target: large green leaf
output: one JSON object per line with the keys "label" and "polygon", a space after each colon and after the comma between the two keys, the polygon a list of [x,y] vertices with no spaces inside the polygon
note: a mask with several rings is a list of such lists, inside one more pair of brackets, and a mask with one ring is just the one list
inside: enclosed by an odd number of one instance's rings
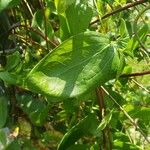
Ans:
{"label": "large green leaf", "polygon": [[25,86],[29,89],[35,92],[43,94],[49,96],[61,98],[66,98],[77,97],[81,95],[98,86],[103,84],[109,80],[115,78],[118,69],[120,65],[119,55],[116,48],[117,48],[114,42],[110,42],[107,36],[94,32],[86,32],[72,37],[67,40],[41,60],[31,71],[28,75],[25,81]]}
{"label": "large green leaf", "polygon": [[98,121],[95,115],[96,114],[90,114],[83,119],[76,125],[74,126],[65,134],[58,147],[58,150],[64,150],[70,147],[71,146],[78,140],[83,136],[87,135],[91,134],[90,135],[95,133],[95,130],[98,126]]}
{"label": "large green leaf", "polygon": [[8,114],[7,109],[7,98],[3,96],[0,96],[0,128],[4,126],[6,122],[7,116],[7,112]]}

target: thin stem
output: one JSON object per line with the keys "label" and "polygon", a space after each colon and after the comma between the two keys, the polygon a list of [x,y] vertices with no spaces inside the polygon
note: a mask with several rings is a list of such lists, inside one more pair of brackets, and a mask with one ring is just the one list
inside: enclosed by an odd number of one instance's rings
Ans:
{"label": "thin stem", "polygon": [[[101,88],[97,88],[97,91],[96,89],[98,103],[99,105],[100,113],[101,117],[100,115],[100,121],[106,114],[106,109],[104,101],[104,92],[102,88],[100,87]],[[112,148],[111,134],[109,126],[107,125],[105,129],[103,131],[102,129],[103,139],[103,146],[104,150],[110,149],[111,150]]]}
{"label": "thin stem", "polygon": [[31,16],[32,18],[33,16],[33,14],[32,10],[29,5],[27,1],[25,0],[22,1],[26,7],[28,11]]}
{"label": "thin stem", "polygon": [[150,70],[148,71],[140,72],[128,74],[123,74],[119,77],[134,77],[138,76],[149,75],[150,74]]}
{"label": "thin stem", "polygon": [[[39,47],[44,50],[46,50],[46,48],[45,48],[38,43],[33,40],[32,39],[27,37],[28,38],[24,38],[22,35],[16,34],[15,34],[17,37],[21,39],[21,41],[27,45],[31,46],[34,45]],[[9,51],[8,49],[6,52],[6,53],[10,53],[16,50],[16,48],[14,48],[14,49]]]}
{"label": "thin stem", "polygon": [[39,35],[45,40],[47,40],[47,41],[52,47],[56,47],[58,45],[56,44],[47,38],[46,37],[43,33],[36,29],[29,26],[18,24],[16,24],[12,26],[9,30],[9,32],[13,29],[18,28],[16,27],[20,27],[21,29],[21,27],[26,29],[27,30],[34,32]]}
{"label": "thin stem", "polygon": [[[148,6],[143,10],[139,13],[134,22],[133,27],[134,32],[137,39],[139,43],[145,52],[148,52],[146,48],[142,42],[140,38],[137,33],[137,23],[139,19],[143,14],[143,13],[149,9],[150,9],[150,5]],[[146,53],[146,55],[147,55],[147,54]]]}
{"label": "thin stem", "polygon": [[137,80],[132,79],[131,81],[132,81],[137,85],[148,93],[150,93],[150,91],[141,84],[136,81]]}
{"label": "thin stem", "polygon": [[10,113],[9,111],[12,121],[13,124],[15,122],[16,112],[16,100],[15,91],[15,87],[12,85],[11,84],[8,88],[8,93],[10,101]]}
{"label": "thin stem", "polygon": [[111,96],[107,90],[102,86],[101,87],[103,90],[111,99],[119,108],[130,121],[133,126],[142,134],[140,135],[144,135],[143,136],[148,143],[150,143],[150,142],[146,135],[145,134],[137,124],[131,117],[123,108],[124,107],[120,106],[120,104],[112,97],[114,96]]}
{"label": "thin stem", "polygon": [[[129,10],[128,9],[136,6],[142,4],[146,2],[148,2],[148,0],[138,0],[140,1],[136,1],[132,3],[129,3],[111,12],[101,17],[101,20],[105,19],[113,15],[125,10]],[[90,25],[94,24],[100,21],[98,17],[97,19],[90,23]]]}
{"label": "thin stem", "polygon": [[45,1],[45,0],[42,1],[42,5],[44,16],[44,21],[45,35],[46,42],[47,52],[49,48],[48,43],[48,34],[47,23],[47,19],[48,19],[46,15],[46,9],[44,5]]}
{"label": "thin stem", "polygon": [[[99,118],[101,121],[103,117],[104,107],[104,99],[103,94],[101,88],[99,89],[98,87],[96,90],[98,104],[99,106],[100,116],[99,114]],[[106,141],[105,130],[102,130],[103,140],[103,149],[106,150],[107,148]]]}

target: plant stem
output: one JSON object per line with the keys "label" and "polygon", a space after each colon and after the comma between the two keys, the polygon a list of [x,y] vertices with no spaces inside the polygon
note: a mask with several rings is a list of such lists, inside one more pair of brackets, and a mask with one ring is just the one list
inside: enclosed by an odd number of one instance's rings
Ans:
{"label": "plant stem", "polygon": [[[136,6],[142,4],[146,2],[148,2],[148,0],[139,0],[137,1],[136,1],[132,3],[128,3],[125,5],[109,13],[108,13],[105,15],[101,17],[101,20],[105,19],[111,16],[120,12],[128,9]],[[97,19],[90,23],[90,25],[94,24],[100,21],[98,17]]]}
{"label": "plant stem", "polygon": [[[98,103],[99,107],[100,115],[99,117],[101,121],[106,114],[106,109],[104,101],[104,93],[102,88],[100,87],[99,89],[98,87],[96,91]],[[112,149],[112,145],[111,138],[110,130],[109,126],[105,126],[107,127],[103,130],[102,129],[103,141],[103,149],[105,150],[110,149],[110,150]]]}
{"label": "plant stem", "polygon": [[[146,8],[139,13],[134,22],[133,27],[134,32],[135,36],[137,39],[139,43],[145,52],[148,52],[146,48],[142,42],[137,32],[138,31],[137,27],[137,23],[139,19],[143,14],[145,12],[149,9],[150,9],[150,5],[149,4]],[[147,55],[147,54],[146,53],[146,55]]]}
{"label": "plant stem", "polygon": [[10,114],[12,123],[16,122],[15,121],[16,113],[16,100],[15,91],[15,87],[12,85],[11,84],[8,88],[8,93],[10,101]]}
{"label": "plant stem", "polygon": [[43,33],[38,30],[34,28],[29,26],[23,25],[16,23],[18,24],[13,25],[9,30],[8,32],[9,32],[13,29],[18,28],[16,27],[25,28],[27,30],[34,32],[40,36],[46,41],[47,39],[47,41],[51,46],[55,48],[57,45],[58,44],[56,44],[47,38]]}
{"label": "plant stem", "polygon": [[142,89],[146,91],[148,93],[150,93],[150,91],[141,84],[136,81],[137,80],[132,79],[131,81],[132,81],[138,86]]}
{"label": "plant stem", "polygon": [[[103,94],[101,88],[100,89],[98,88],[96,89],[97,99],[99,107],[100,114],[99,115],[99,119],[102,120],[104,111],[104,104],[103,106],[104,102],[103,104],[104,100]],[[107,148],[106,143],[105,130],[102,130],[103,140],[103,149],[106,150]]]}
{"label": "plant stem", "polygon": [[150,74],[150,70],[148,71],[140,72],[128,74],[123,74],[119,77],[133,77],[138,76],[149,75]]}

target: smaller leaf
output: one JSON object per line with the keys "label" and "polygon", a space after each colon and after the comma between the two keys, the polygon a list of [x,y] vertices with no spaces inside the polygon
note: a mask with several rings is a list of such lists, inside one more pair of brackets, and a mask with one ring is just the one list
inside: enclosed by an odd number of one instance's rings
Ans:
{"label": "smaller leaf", "polygon": [[6,67],[5,69],[8,71],[11,71],[13,69],[19,64],[20,60],[20,54],[17,50],[16,52],[11,55],[10,54],[7,58],[7,62]]}
{"label": "smaller leaf", "polygon": [[28,94],[20,96],[18,94],[17,98],[18,102],[21,108],[29,117],[33,124],[37,125],[38,126],[42,125],[46,119],[48,114],[48,107],[43,103],[45,102],[32,98],[32,96],[30,95],[26,95]]}
{"label": "smaller leaf", "polygon": [[98,125],[98,121],[95,114],[90,114],[83,119],[77,124],[70,129],[64,136],[60,143],[59,142],[58,150],[64,150],[68,148],[73,145],[76,141],[80,139],[82,136],[90,134],[94,134],[95,130],[96,129]]}
{"label": "smaller leaf", "polygon": [[[86,29],[87,29],[92,18],[93,12],[91,8],[91,7],[88,6],[88,5],[81,3],[77,4],[73,3],[67,10],[66,8],[66,16],[67,20],[71,35],[75,35],[82,32],[86,31]],[[76,27],[79,23],[80,25],[77,27]]]}
{"label": "smaller leaf", "polygon": [[[137,48],[138,48],[139,44],[139,43],[136,36],[134,36],[128,41],[127,46],[125,50],[126,54],[127,52],[128,54],[133,56],[134,53]],[[148,32],[149,29],[147,24],[145,24],[137,33],[139,37],[139,40],[140,38],[141,42],[144,42],[146,38],[146,36]]]}
{"label": "smaller leaf", "polygon": [[113,142],[113,149],[121,150],[119,149],[124,150],[128,150],[126,149],[131,150],[140,150],[142,149],[138,147],[138,146],[131,143],[130,142],[129,137],[125,134],[121,132],[117,132],[113,135],[115,140]]}
{"label": "smaller leaf", "polygon": [[[47,38],[51,38],[53,34],[53,30],[51,25],[49,21],[48,22],[49,18],[48,19],[49,15],[49,11],[47,8],[45,11],[41,10],[36,11],[36,12],[33,17],[32,22],[32,27],[37,28],[38,31],[39,29],[41,33],[42,32],[44,35],[45,33],[46,31],[46,35],[49,37]],[[33,35],[31,36],[37,40],[37,41],[40,40],[40,37],[42,42],[43,39],[41,37],[34,33],[30,34]],[[46,30],[45,28],[46,25]]]}
{"label": "smaller leaf", "polygon": [[0,148],[1,146],[1,142],[4,147],[5,147],[5,146],[7,142],[7,140],[6,135],[4,130],[0,130]]}
{"label": "smaller leaf", "polygon": [[0,72],[0,79],[9,84],[17,85],[21,84],[22,80],[22,78],[20,81],[20,77],[14,74],[8,73],[10,72],[4,71],[6,72]]}
{"label": "smaller leaf", "polygon": [[7,146],[5,150],[21,150],[21,147],[18,140],[15,140],[13,141]]}
{"label": "smaller leaf", "polygon": [[121,37],[124,37],[128,35],[128,33],[125,20],[123,19],[121,19],[120,29],[120,33]]}
{"label": "smaller leaf", "polygon": [[75,2],[75,0],[55,0],[54,3],[55,1],[55,5],[58,13],[60,14],[64,12],[65,12],[65,11],[71,4]]}
{"label": "smaller leaf", "polygon": [[6,109],[8,109],[7,106],[7,98],[3,96],[0,96],[0,128],[4,126],[6,122],[7,116],[8,111],[7,113],[8,110]]}
{"label": "smaller leaf", "polygon": [[107,126],[111,119],[112,118],[112,114],[113,110],[103,118],[100,124],[96,130],[96,132],[95,132],[98,137],[100,131],[102,130]]}

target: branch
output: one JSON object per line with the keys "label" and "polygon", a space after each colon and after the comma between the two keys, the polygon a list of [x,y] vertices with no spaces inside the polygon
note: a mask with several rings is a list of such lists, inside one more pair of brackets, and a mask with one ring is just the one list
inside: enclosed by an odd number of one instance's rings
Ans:
{"label": "branch", "polygon": [[140,38],[137,32],[138,31],[137,24],[139,19],[143,14],[145,12],[150,9],[150,5],[148,5],[145,9],[140,12],[136,18],[133,25],[133,30],[135,34],[135,36],[137,39],[139,43],[143,49],[144,51],[148,52],[148,51]]}
{"label": "branch", "polygon": [[[148,0],[138,0],[140,1],[136,1],[132,3],[128,3],[125,5],[111,12],[106,14],[107,15],[102,16],[101,19],[102,20],[111,16],[120,12],[128,9],[136,6],[144,3],[148,2]],[[100,20],[98,17],[97,19],[90,23],[90,25],[94,24],[100,21]]]}
{"label": "branch", "polygon": [[133,77],[138,76],[149,75],[150,74],[150,70],[148,71],[140,72],[128,74],[123,74],[119,77]]}
{"label": "branch", "polygon": [[133,82],[142,89],[146,91],[148,93],[150,93],[150,91],[141,84],[136,81],[137,80],[132,79],[131,81]]}
{"label": "branch", "polygon": [[48,37],[46,36],[40,31],[32,27],[24,25],[22,25],[19,23],[18,23],[14,25],[9,29],[8,33],[9,32],[14,29],[20,27],[21,28],[25,28],[25,29],[33,32],[39,35],[40,36],[52,46],[55,48],[57,45],[55,43],[48,39]]}

